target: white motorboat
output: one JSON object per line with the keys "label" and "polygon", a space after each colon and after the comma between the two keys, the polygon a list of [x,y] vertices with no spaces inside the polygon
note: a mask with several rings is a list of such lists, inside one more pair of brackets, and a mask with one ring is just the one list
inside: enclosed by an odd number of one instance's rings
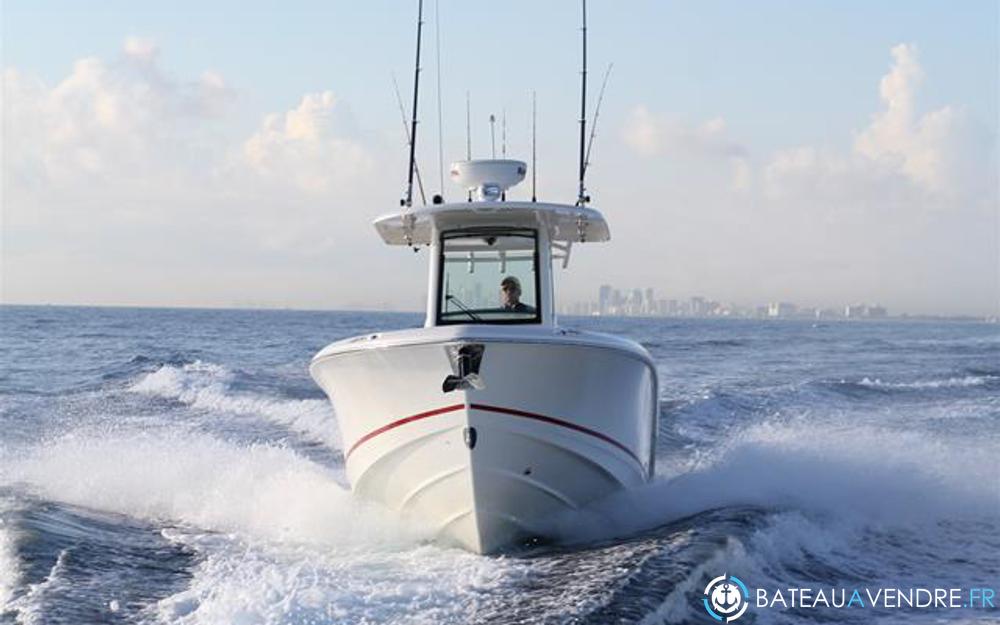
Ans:
{"label": "white motorboat", "polygon": [[312,359],[310,373],[331,399],[342,433],[347,476],[355,493],[437,527],[441,538],[478,553],[492,553],[525,538],[545,536],[555,516],[578,509],[619,490],[637,487],[651,478],[659,403],[656,370],[648,352],[638,344],[619,337],[561,327],[556,320],[553,283],[554,262],[566,267],[573,245],[609,240],[609,229],[601,213],[585,204],[581,177],[581,201],[574,205],[504,200],[508,190],[523,180],[528,167],[518,160],[463,160],[451,166],[451,176],[469,195],[459,202],[410,207],[376,220],[374,225],[386,244],[429,248],[429,281],[425,327],[356,337],[329,344]]}
{"label": "white motorboat", "polygon": [[[493,200],[487,196],[478,201],[435,205],[377,219],[375,227],[387,244],[430,246],[430,276],[425,327],[366,335],[333,343],[314,356],[310,372],[332,401],[343,436],[347,474],[355,493],[436,524],[442,533],[474,552],[490,553],[519,538],[537,535],[554,514],[582,507],[617,490],[639,486],[651,477],[658,407],[657,376],[649,354],[638,344],[618,337],[560,327],[554,311],[553,262],[565,262],[574,243],[607,241],[610,233],[602,215],[591,207]],[[525,164],[512,161],[474,161],[455,164],[453,171],[481,170],[479,189],[498,188],[493,171],[523,169]],[[512,276],[521,284],[519,306],[501,306],[501,283]]]}

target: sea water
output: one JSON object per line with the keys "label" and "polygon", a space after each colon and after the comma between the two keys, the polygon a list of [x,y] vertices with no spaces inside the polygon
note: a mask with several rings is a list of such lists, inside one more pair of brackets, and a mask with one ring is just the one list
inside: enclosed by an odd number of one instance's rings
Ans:
{"label": "sea water", "polygon": [[[736,575],[753,589],[811,589],[1000,587],[1000,327],[986,324],[903,321],[843,322],[566,318],[563,325],[624,335],[645,344],[657,364],[661,391],[656,480],[644,488],[617,496],[554,522],[567,536],[561,542],[523,546],[504,556],[486,558],[436,544],[429,533],[353,496],[348,491],[336,415],[306,371],[310,357],[329,341],[376,330],[419,326],[419,315],[383,313],[34,307],[0,307],[0,622],[54,624],[113,623],[241,624],[318,623],[710,623],[702,601],[705,583],[722,574]],[[1000,613],[988,610],[749,608],[741,623],[845,622],[868,623],[996,622]]]}

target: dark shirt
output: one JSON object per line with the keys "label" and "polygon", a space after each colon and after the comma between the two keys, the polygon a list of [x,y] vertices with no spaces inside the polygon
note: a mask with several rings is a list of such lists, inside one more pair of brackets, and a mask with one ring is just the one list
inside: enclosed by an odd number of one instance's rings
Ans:
{"label": "dark shirt", "polygon": [[503,310],[508,311],[520,313],[532,313],[535,311],[532,307],[525,304],[521,302],[517,302],[516,304],[510,305],[504,305]]}

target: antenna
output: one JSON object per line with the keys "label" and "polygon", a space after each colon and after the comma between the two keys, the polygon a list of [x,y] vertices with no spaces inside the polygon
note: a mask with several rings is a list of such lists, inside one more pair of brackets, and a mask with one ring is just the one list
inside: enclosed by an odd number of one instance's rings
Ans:
{"label": "antenna", "polygon": [[[467,89],[466,94],[467,132],[467,160],[471,161],[472,148],[471,139],[471,101],[469,92]],[[469,190],[467,196],[468,201],[472,202],[472,192]]]}
{"label": "antenna", "polygon": [[441,57],[440,34],[439,0],[435,0],[435,28],[436,50],[436,68],[438,132],[439,189],[439,192],[443,200],[444,192],[444,167],[443,144],[443,120],[441,90]]}
{"label": "antenna", "polygon": [[[405,108],[402,100],[396,79],[394,74],[392,74],[392,80],[397,101],[400,111],[404,134],[408,146],[412,144],[410,130],[407,124]],[[413,169],[415,173],[421,197],[422,204],[426,204],[426,198],[422,182],[422,178],[416,160],[413,163]]]}
{"label": "antenna", "polygon": [[502,114],[502,123],[501,121],[502,129],[502,158],[506,159],[506,111],[507,110],[503,109]]}
{"label": "antenna", "polygon": [[422,18],[422,14],[423,0],[419,0],[418,5],[417,35],[416,44],[416,54],[414,76],[413,103],[412,111],[411,130],[409,134],[410,149],[407,193],[405,201],[405,206],[409,208],[412,204],[413,185],[414,175],[416,169],[415,162],[415,149],[417,118],[418,92],[420,68],[420,59],[422,28],[423,23]]}
{"label": "antenna", "polygon": [[532,161],[532,202],[536,202],[537,198],[536,193],[536,120],[536,92],[532,91],[532,139],[531,143]]}
{"label": "antenna", "polygon": [[491,114],[489,117],[490,128],[491,132],[491,158],[496,159],[495,140],[495,115]]}
{"label": "antenna", "polygon": [[584,174],[589,166],[591,152],[595,136],[600,110],[608,80],[613,64],[608,64],[602,83],[595,109],[595,113],[590,135],[588,140],[584,162]]}
{"label": "antenna", "polygon": [[467,160],[471,160],[472,149],[471,138],[471,101],[469,91],[467,91],[466,94],[467,130]]}
{"label": "antenna", "polygon": [[[502,120],[501,124],[502,128],[502,158],[506,160],[506,112],[505,107],[502,111]],[[506,189],[501,194],[501,201],[506,201]],[[502,268],[501,271],[505,271]]]}
{"label": "antenna", "polygon": [[581,0],[582,4],[582,60],[581,83],[581,111],[579,123],[580,127],[579,160],[579,181],[577,205],[583,205],[586,201],[584,181],[585,173],[585,149],[586,127],[586,97],[587,75],[587,41],[586,10],[586,0]]}

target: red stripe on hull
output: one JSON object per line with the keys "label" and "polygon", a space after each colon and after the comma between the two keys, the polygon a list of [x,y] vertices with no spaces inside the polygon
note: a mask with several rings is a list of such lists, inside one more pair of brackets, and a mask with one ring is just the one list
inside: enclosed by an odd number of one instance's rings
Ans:
{"label": "red stripe on hull", "polygon": [[457,404],[420,413],[397,420],[374,430],[366,434],[359,439],[350,447],[345,455],[345,460],[362,444],[385,432],[408,423],[465,408],[465,404]]}
{"label": "red stripe on hull", "polygon": [[[473,403],[468,406],[473,409],[530,419],[565,428],[597,438],[618,448],[630,456],[638,465],[644,469],[644,465],[630,449],[618,441],[600,432],[571,422],[541,414],[510,408]],[[345,455],[345,460],[362,444],[387,431],[412,422],[465,408],[465,404],[456,404],[408,416],[389,423],[366,434],[359,439],[350,447]]]}
{"label": "red stripe on hull", "polygon": [[631,457],[642,467],[642,463],[639,459],[628,447],[616,440],[600,432],[571,422],[540,414],[516,409],[474,403],[469,406],[476,409],[536,420],[566,428],[595,437],[619,448]]}

